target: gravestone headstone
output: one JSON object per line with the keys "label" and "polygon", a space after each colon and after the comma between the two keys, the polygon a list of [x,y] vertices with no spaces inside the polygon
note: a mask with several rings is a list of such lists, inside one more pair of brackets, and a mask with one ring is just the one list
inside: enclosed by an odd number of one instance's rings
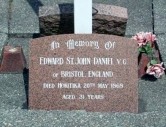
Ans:
{"label": "gravestone headstone", "polygon": [[97,34],[83,35],[65,34],[67,35],[57,35],[45,37],[34,39],[30,42],[30,50],[29,73],[29,108],[32,109],[57,110],[81,110],[103,112],[101,111],[108,112],[138,112],[138,99],[137,84],[138,80],[137,59],[137,43],[133,40],[118,36]]}

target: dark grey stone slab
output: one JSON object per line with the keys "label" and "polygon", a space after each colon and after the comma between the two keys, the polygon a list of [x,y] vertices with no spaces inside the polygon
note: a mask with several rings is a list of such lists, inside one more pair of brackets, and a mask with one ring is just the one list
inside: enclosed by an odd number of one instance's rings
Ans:
{"label": "dark grey stone slab", "polygon": [[166,122],[166,114],[163,112],[155,112],[139,114],[135,115],[136,114],[120,113],[111,114],[109,113],[87,113],[83,111],[74,111],[70,112],[58,111],[34,111],[22,110],[18,109],[8,110],[0,109],[0,125],[3,127],[9,126],[23,127],[21,126],[28,127],[78,127],[165,127],[166,125],[165,120]]}
{"label": "dark grey stone slab", "polygon": [[36,2],[31,2],[31,4],[26,0],[13,0],[11,4],[11,13],[10,30],[10,34],[28,34],[39,33],[39,29],[38,12],[38,6],[40,6],[35,3]]}
{"label": "dark grey stone slab", "polygon": [[107,113],[88,113],[88,116],[89,120],[87,121],[89,126],[90,127],[102,127],[100,126],[107,127],[116,127],[117,126],[116,115],[112,113],[111,114]]}
{"label": "dark grey stone slab", "polygon": [[0,32],[4,33],[8,33],[8,16],[9,2],[8,0],[0,0]]}
{"label": "dark grey stone slab", "polygon": [[143,114],[139,115],[140,114],[133,114],[123,113],[119,114],[121,113],[116,113],[116,117],[114,118],[116,118],[117,126],[120,127],[131,127],[129,126],[133,127],[138,126],[143,126],[144,122],[143,124],[143,116],[142,118]]}
{"label": "dark grey stone slab", "polygon": [[152,118],[153,116],[153,119],[154,127],[165,127],[166,125],[166,121],[165,123],[166,119],[166,112],[153,112],[155,113],[151,114],[150,114]]}
{"label": "dark grey stone slab", "polygon": [[7,126],[11,125],[9,126],[23,127],[21,126],[28,127],[70,127],[77,126],[79,127],[88,126],[86,122],[89,122],[86,112],[80,111],[67,112],[59,111],[53,111],[49,112],[43,111],[36,111],[18,110],[0,110],[0,125]]}
{"label": "dark grey stone slab", "polygon": [[154,0],[153,0],[154,12],[154,30],[156,34],[165,33],[166,31],[165,27],[166,29],[166,8],[165,10],[166,6],[166,1],[164,0],[156,0],[158,1]]}
{"label": "dark grey stone slab", "polygon": [[166,91],[165,93],[166,89],[166,77],[165,75],[161,78],[163,79],[159,79],[156,81],[150,81],[152,82],[148,81],[140,80],[139,83],[139,104],[140,112],[144,112],[161,111],[165,111],[166,113]]}
{"label": "dark grey stone slab", "polygon": [[21,46],[23,49],[24,54],[26,59],[27,65],[28,68],[29,64],[29,40],[30,42],[31,38],[9,38],[8,44],[11,46],[15,46],[13,47],[17,46]]}
{"label": "dark grey stone slab", "polygon": [[0,109],[21,109],[26,107],[26,101],[25,88],[24,84],[23,75],[21,74],[0,74],[0,101],[1,99],[0,105]]}
{"label": "dark grey stone slab", "polygon": [[145,113],[142,115],[143,121],[142,120],[143,125],[141,126],[150,127],[158,127],[156,126],[155,126],[155,122],[154,121],[155,117],[156,117],[154,113]]}
{"label": "dark grey stone slab", "polygon": [[157,35],[157,42],[161,55],[162,59],[164,63],[165,66],[166,64],[166,34],[160,34],[162,35]]}

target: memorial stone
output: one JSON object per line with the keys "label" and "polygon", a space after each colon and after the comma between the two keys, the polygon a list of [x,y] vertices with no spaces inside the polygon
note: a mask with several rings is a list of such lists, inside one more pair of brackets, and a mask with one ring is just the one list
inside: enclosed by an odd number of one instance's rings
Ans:
{"label": "memorial stone", "polygon": [[137,67],[138,63],[137,56],[137,43],[133,40],[126,38],[112,35],[92,34],[67,34],[65,35],[57,35],[33,39],[30,43],[29,81],[29,108],[32,109],[57,110],[82,110],[100,112],[138,112],[138,91],[137,87],[138,81],[138,71]]}

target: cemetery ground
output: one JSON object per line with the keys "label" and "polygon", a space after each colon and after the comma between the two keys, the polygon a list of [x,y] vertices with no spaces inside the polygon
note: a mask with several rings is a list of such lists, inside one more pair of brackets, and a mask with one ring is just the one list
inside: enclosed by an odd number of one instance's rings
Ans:
{"label": "cemetery ground", "polygon": [[[75,111],[60,111],[28,110],[27,108],[28,78],[28,72],[26,69],[23,73],[7,74],[0,74],[0,126],[5,127],[75,127],[145,127],[166,127],[166,78],[164,75],[162,78],[155,81],[143,80],[139,79],[139,113],[137,114],[122,112],[124,113],[113,113],[87,112],[83,110]],[[70,3],[74,1],[70,0],[0,0],[0,46],[1,52],[4,45],[10,45],[14,46],[21,45],[23,49],[26,60],[28,63],[29,42],[36,34],[40,33],[38,13],[39,6],[52,6],[59,3]],[[137,33],[142,31],[147,32],[154,32],[157,36],[157,41],[164,64],[166,65],[166,50],[165,52],[166,44],[166,14],[166,4],[165,0],[138,0],[134,1],[130,0],[93,0],[94,3],[101,3],[115,5],[125,7],[128,9],[128,13],[129,17],[127,25],[126,32],[125,36],[129,38]]]}

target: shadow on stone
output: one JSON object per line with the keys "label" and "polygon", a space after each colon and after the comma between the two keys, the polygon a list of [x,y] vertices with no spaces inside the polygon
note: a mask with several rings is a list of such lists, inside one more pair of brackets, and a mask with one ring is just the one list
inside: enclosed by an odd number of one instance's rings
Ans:
{"label": "shadow on stone", "polygon": [[145,74],[145,75],[141,77],[142,80],[154,82],[157,81],[157,77],[156,79],[153,75],[149,75]]}
{"label": "shadow on stone", "polygon": [[40,33],[38,34],[33,34],[32,38],[34,39],[37,38],[41,37]]}
{"label": "shadow on stone", "polygon": [[26,103],[25,101],[22,105],[22,109],[28,109],[27,101]]}
{"label": "shadow on stone", "polygon": [[27,1],[32,8],[38,17],[39,13],[39,7],[44,5],[42,3],[40,0],[27,0]]}
{"label": "shadow on stone", "polygon": [[24,68],[23,73],[24,83],[26,96],[26,101],[22,106],[23,109],[28,109],[28,94],[29,90],[28,92],[29,84],[29,70],[26,68]]}
{"label": "shadow on stone", "polygon": [[[74,17],[73,13],[70,13],[74,11],[73,4],[58,4],[59,9],[59,13],[58,14],[50,15],[42,17],[39,17],[40,21],[40,31],[41,35],[39,36],[43,37],[41,36],[46,36],[60,34],[70,34],[74,33]],[[64,13],[68,10],[69,10],[69,13],[68,13]]]}
{"label": "shadow on stone", "polygon": [[141,99],[139,99],[138,102],[138,113],[141,113],[146,112],[146,103]]}
{"label": "shadow on stone", "polygon": [[59,4],[60,14],[60,20],[58,32],[60,34],[67,34],[74,33],[74,17],[73,13],[66,14],[63,12],[69,9],[70,9],[70,11],[74,12],[74,9],[73,4]]}

